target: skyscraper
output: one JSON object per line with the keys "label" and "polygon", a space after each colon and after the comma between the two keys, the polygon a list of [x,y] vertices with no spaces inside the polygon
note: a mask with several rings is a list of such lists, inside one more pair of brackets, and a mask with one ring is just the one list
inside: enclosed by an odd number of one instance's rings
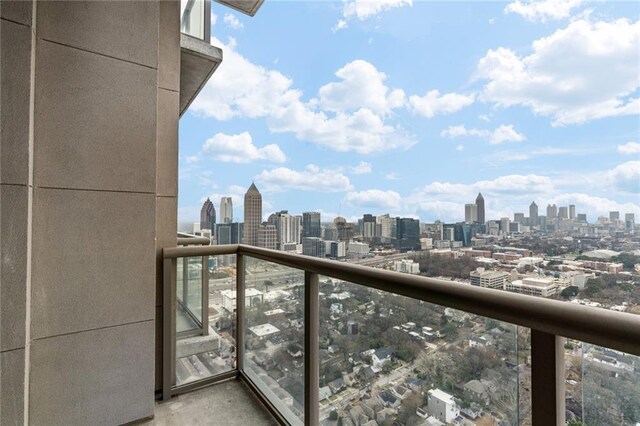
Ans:
{"label": "skyscraper", "polygon": [[233,214],[232,197],[222,197],[220,203],[220,223],[229,224],[233,222]]}
{"label": "skyscraper", "polygon": [[558,210],[558,218],[561,219],[568,219],[569,217],[568,211],[568,207],[564,206],[560,206]]}
{"label": "skyscraper", "polygon": [[626,213],[625,216],[625,226],[627,230],[633,230],[635,227],[635,217],[634,213]]}
{"label": "skyscraper", "polygon": [[538,207],[534,200],[529,207],[529,211],[530,225],[533,226],[537,226],[539,222],[538,215]]}
{"label": "skyscraper", "polygon": [[547,209],[547,220],[553,220],[557,217],[558,213],[557,205],[553,204],[554,205],[548,204]]}
{"label": "skyscraper", "polygon": [[620,215],[619,211],[610,211],[609,214],[609,220],[612,222],[620,219]]}
{"label": "skyscraper", "polygon": [[465,204],[465,222],[471,223],[472,222],[477,222],[478,220],[478,208],[477,204]]}
{"label": "skyscraper", "polygon": [[249,245],[254,246],[258,246],[258,230],[262,220],[262,196],[253,182],[245,194],[244,201],[244,234],[243,243]]}
{"label": "skyscraper", "polygon": [[320,212],[303,212],[302,226],[303,228],[302,233],[302,237],[313,238],[321,238]]}
{"label": "skyscraper", "polygon": [[576,210],[575,205],[569,205],[569,219],[576,219]]}
{"label": "skyscraper", "polygon": [[481,193],[479,193],[477,197],[475,202],[477,209],[477,222],[483,224],[484,224],[486,219],[485,216],[485,204],[484,199]]}
{"label": "skyscraper", "polygon": [[364,241],[370,242],[376,235],[376,217],[370,214],[363,214],[363,227],[361,231]]}
{"label": "skyscraper", "polygon": [[207,200],[203,204],[201,209],[200,220],[200,230],[205,229],[214,230],[216,219],[216,211],[214,206],[208,197]]}

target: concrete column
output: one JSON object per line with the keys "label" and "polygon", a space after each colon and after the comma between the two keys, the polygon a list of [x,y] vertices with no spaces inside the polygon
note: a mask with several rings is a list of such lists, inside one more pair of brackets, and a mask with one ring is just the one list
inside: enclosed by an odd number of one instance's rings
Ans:
{"label": "concrete column", "polygon": [[156,321],[161,315],[161,293],[156,298],[160,248],[175,244],[177,180],[177,141],[179,58],[178,2],[152,1],[79,1],[6,2],[0,2],[0,22],[2,66],[0,145],[0,304],[0,417],[1,424],[121,424],[154,415]]}
{"label": "concrete column", "polygon": [[180,66],[180,2],[175,0],[159,2],[157,95],[158,102],[157,119],[158,127],[156,173],[156,354],[156,374],[155,387],[156,391],[162,390],[162,313],[163,289],[162,272],[162,249],[166,247],[175,247],[177,243],[177,198],[178,176],[178,130],[179,108]]}
{"label": "concrete column", "polygon": [[33,41],[32,12],[33,4],[29,1],[1,1],[0,6],[0,223],[0,425],[20,425],[25,423],[25,381],[28,377],[24,369],[27,352],[27,311],[30,239],[29,208],[33,188],[29,168],[32,137],[30,118],[32,107],[32,45]]}

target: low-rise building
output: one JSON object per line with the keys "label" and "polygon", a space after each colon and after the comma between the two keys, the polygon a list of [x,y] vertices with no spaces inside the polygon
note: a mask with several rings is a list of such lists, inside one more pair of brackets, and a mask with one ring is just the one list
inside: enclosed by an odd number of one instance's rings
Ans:
{"label": "low-rise building", "polygon": [[419,269],[419,263],[415,262],[410,259],[405,259],[394,262],[394,269],[396,272],[400,272],[414,274],[419,274],[420,270]]}
{"label": "low-rise building", "polygon": [[[254,306],[257,303],[263,303],[263,293],[255,288],[247,288],[245,291],[245,306],[250,307]],[[223,300],[223,308],[230,312],[234,312],[236,308],[236,290],[222,290],[221,293]]]}
{"label": "low-rise building", "polygon": [[508,273],[504,271],[496,271],[490,270],[488,271],[481,267],[470,273],[470,281],[471,285],[479,286],[481,287],[499,289],[503,289],[509,277]]}
{"label": "low-rise building", "polygon": [[515,280],[511,282],[507,282],[505,286],[505,290],[523,294],[544,297],[549,297],[557,293],[558,286],[554,279],[542,277],[527,277],[520,280]]}
{"label": "low-rise building", "polygon": [[439,389],[432,389],[428,391],[428,410],[429,414],[444,423],[452,423],[460,414],[459,408],[455,402],[453,396]]}

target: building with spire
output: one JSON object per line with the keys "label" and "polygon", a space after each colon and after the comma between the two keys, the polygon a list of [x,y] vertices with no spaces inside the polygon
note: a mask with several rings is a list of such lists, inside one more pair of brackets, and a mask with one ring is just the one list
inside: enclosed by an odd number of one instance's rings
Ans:
{"label": "building with spire", "polygon": [[262,221],[262,198],[261,194],[253,182],[245,194],[244,199],[244,234],[243,243],[249,245],[254,246],[258,246],[258,233],[260,225]]}
{"label": "building with spire", "polygon": [[484,224],[486,220],[485,215],[485,204],[484,199],[481,193],[479,193],[477,197],[475,202],[477,209],[477,222],[483,224]]}
{"label": "building with spire", "polygon": [[213,203],[212,203],[208,197],[207,199],[203,204],[200,215],[200,229],[214,230],[216,221],[216,211]]}

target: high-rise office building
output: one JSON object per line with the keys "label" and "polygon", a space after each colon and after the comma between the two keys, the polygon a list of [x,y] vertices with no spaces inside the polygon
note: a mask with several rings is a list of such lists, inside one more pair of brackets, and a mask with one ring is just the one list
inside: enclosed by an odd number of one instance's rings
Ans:
{"label": "high-rise office building", "polygon": [[634,213],[626,213],[625,216],[625,228],[628,230],[633,230],[635,227],[635,217]]}
{"label": "high-rise office building", "polygon": [[243,242],[248,245],[257,246],[258,244],[258,230],[262,220],[262,196],[253,182],[245,194],[244,201],[244,235]]}
{"label": "high-rise office building", "polygon": [[321,258],[325,257],[326,251],[326,247],[325,242],[323,239],[316,237],[304,237],[302,240],[303,250],[303,254],[308,256],[321,257]]}
{"label": "high-rise office building", "polygon": [[241,244],[243,241],[243,223],[236,223],[220,224],[216,224],[215,229],[215,240],[218,245],[231,244]]}
{"label": "high-rise office building", "polygon": [[382,243],[391,243],[397,236],[397,222],[395,218],[391,218],[389,214],[377,216],[376,220],[380,227],[380,237]]}
{"label": "high-rise office building", "polygon": [[208,197],[201,208],[200,219],[200,229],[214,230],[215,225],[216,221],[216,211],[214,206]]}
{"label": "high-rise office building", "polygon": [[529,217],[530,225],[532,226],[536,226],[539,224],[538,213],[538,207],[535,201],[530,204],[529,209]]}
{"label": "high-rise office building", "polygon": [[508,235],[510,231],[510,224],[511,222],[509,218],[507,217],[502,217],[500,221],[500,229],[503,235]]}
{"label": "high-rise office building", "polygon": [[408,218],[397,218],[397,248],[401,250],[420,250],[420,224],[418,219]]}
{"label": "high-rise office building", "polygon": [[321,216],[319,212],[304,212],[302,220],[302,237],[313,238],[321,238],[321,227],[320,220]]}
{"label": "high-rise office building", "polygon": [[364,214],[363,216],[362,233],[363,239],[368,242],[372,241],[376,235],[376,217],[370,214]]}
{"label": "high-rise office building", "polygon": [[548,203],[547,210],[547,220],[550,221],[551,221],[557,218],[558,214],[558,209],[556,205],[554,203],[553,205],[549,204]]}
{"label": "high-rise office building", "polygon": [[569,219],[576,219],[576,210],[575,205],[569,205]]}
{"label": "high-rise office building", "polygon": [[258,241],[257,245],[260,247],[274,250],[277,249],[277,238],[276,225],[264,223],[258,227]]}
{"label": "high-rise office building", "polygon": [[569,217],[568,211],[568,207],[564,206],[558,208],[558,219],[568,219]]}
{"label": "high-rise office building", "polygon": [[300,216],[294,216],[289,214],[288,211],[284,210],[275,214],[275,223],[277,235],[277,245],[280,250],[284,244],[300,244],[301,226],[301,222],[302,220]]}
{"label": "high-rise office building", "polygon": [[472,222],[477,222],[478,220],[478,208],[477,204],[465,204],[465,222],[471,223]]}
{"label": "high-rise office building", "polygon": [[577,214],[577,220],[583,222],[587,222],[587,215],[584,213],[579,213],[581,214]]}
{"label": "high-rise office building", "polygon": [[519,213],[514,213],[514,222],[520,224],[524,224],[525,220],[525,216],[524,213],[517,212]]}
{"label": "high-rise office building", "polygon": [[609,214],[609,220],[612,222],[620,219],[620,215],[619,211],[610,211]]}
{"label": "high-rise office building", "polygon": [[222,197],[220,203],[220,209],[219,213],[220,215],[220,223],[229,224],[233,222],[233,214],[232,197]]}
{"label": "high-rise office building", "polygon": [[486,219],[485,214],[485,202],[483,197],[481,193],[479,193],[476,199],[475,203],[477,207],[477,222],[483,224],[484,224]]}

